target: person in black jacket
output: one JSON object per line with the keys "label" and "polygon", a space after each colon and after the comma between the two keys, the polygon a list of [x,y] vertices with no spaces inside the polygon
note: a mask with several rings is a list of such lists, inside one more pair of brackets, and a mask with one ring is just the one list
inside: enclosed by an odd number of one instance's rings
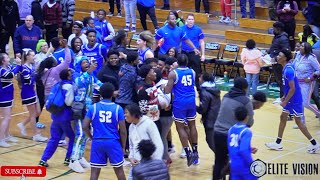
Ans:
{"label": "person in black jacket", "polygon": [[20,21],[19,11],[17,3],[13,0],[5,0],[2,2],[1,11],[1,26],[3,27],[1,33],[2,35],[1,40],[4,47],[5,48],[1,48],[3,53],[4,52],[6,51],[5,47],[9,42],[10,36],[13,42],[14,35],[17,25]]}
{"label": "person in black jacket", "polygon": [[42,0],[34,0],[31,5],[31,14],[34,18],[34,24],[38,26],[40,29],[44,30],[43,15],[42,7],[41,4]]}
{"label": "person in black jacket", "polygon": [[133,178],[133,180],[146,180],[144,179],[156,180],[160,179],[163,180],[169,180],[170,178],[167,166],[165,164],[162,160],[152,159],[151,160],[151,155],[153,154],[156,149],[155,145],[154,144],[151,140],[141,140],[139,144],[138,145],[138,150],[140,153],[142,158],[139,164],[134,167],[132,172]]}
{"label": "person in black jacket", "polygon": [[[284,32],[284,24],[280,22],[275,22],[273,25],[273,30],[274,36],[270,49],[269,48],[270,57],[275,59],[276,62],[276,58],[280,51],[284,49],[290,49],[289,41],[287,33]],[[282,76],[282,70],[283,68],[281,64],[275,63],[277,64],[273,64],[272,68],[273,70],[276,82],[280,88],[280,97],[284,96],[283,95]],[[278,103],[280,102],[280,98],[279,98],[273,103]]]}
{"label": "person in black jacket", "polygon": [[110,49],[107,54],[107,61],[106,63],[100,70],[97,74],[97,77],[102,83],[109,82],[113,84],[115,88],[115,96],[117,96],[119,88],[119,73],[121,65],[120,61],[119,60],[119,51],[112,49]]}
{"label": "person in black jacket", "polygon": [[201,122],[202,120],[205,129],[206,139],[206,141],[210,148],[213,152],[215,151],[214,138],[214,125],[218,115],[221,103],[220,95],[220,91],[219,89],[215,87],[214,78],[211,74],[210,74],[206,72],[199,77],[199,82],[201,83],[200,88],[200,106],[197,107],[197,112],[202,115]]}

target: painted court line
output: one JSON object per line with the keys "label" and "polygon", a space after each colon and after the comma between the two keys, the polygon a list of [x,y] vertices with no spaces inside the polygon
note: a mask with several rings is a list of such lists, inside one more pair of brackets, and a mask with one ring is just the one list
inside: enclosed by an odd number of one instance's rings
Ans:
{"label": "painted court line", "polygon": [[23,112],[10,115],[13,116],[11,117],[17,116],[28,113],[28,111]]}
{"label": "painted court line", "polygon": [[[276,138],[277,137],[265,136],[266,135],[254,134],[253,132],[253,136],[256,137],[258,137],[270,139],[275,140]],[[306,143],[301,142],[290,140],[282,139],[282,141],[284,141],[298,144],[305,145],[309,145]]]}
{"label": "painted court line", "polygon": [[287,153],[277,156],[271,159],[264,161],[266,162],[269,163],[267,162],[274,161],[275,160],[283,157],[294,153],[299,151],[303,149],[306,149],[306,147],[302,147],[293,151],[291,151]]}

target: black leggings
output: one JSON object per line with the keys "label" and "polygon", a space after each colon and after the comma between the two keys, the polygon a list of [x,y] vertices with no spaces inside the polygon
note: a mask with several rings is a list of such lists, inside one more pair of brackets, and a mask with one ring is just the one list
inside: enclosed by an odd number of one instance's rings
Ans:
{"label": "black leggings", "polygon": [[139,12],[140,16],[140,20],[143,28],[144,30],[148,30],[146,21],[147,15],[148,13],[149,17],[150,17],[155,29],[158,29],[159,28],[155,12],[155,8],[153,7],[147,7],[143,6],[138,3],[137,4],[137,8]]}
{"label": "black leggings", "polygon": [[295,33],[296,23],[295,19],[292,20],[287,22],[281,21],[279,22],[282,22],[285,26],[284,31],[288,34],[289,42],[291,50],[292,51],[294,51],[295,45],[295,39],[294,41]]}
{"label": "black leggings", "polygon": [[[40,110],[42,113],[42,110],[45,104],[45,93],[44,95],[45,88],[41,80],[36,80],[36,90],[40,106]],[[36,118],[36,122],[39,122],[39,119],[40,115]]]}
{"label": "black leggings", "polygon": [[213,180],[217,180],[223,178],[219,176],[221,176],[221,172],[225,167],[228,163],[228,155],[227,138],[227,134],[224,134],[215,132],[214,134],[215,152],[215,162],[213,172]]}

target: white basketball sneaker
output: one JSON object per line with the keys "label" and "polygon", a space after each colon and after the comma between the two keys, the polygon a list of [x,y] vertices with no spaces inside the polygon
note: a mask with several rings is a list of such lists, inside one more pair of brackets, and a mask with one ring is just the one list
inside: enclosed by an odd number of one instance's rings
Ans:
{"label": "white basketball sneaker", "polygon": [[0,139],[0,147],[7,148],[11,147],[11,145],[7,143],[3,138],[1,141]]}
{"label": "white basketball sneaker", "polygon": [[269,142],[271,143],[267,143],[264,145],[270,149],[274,150],[281,151],[283,150],[283,146],[282,145],[275,142]]}
{"label": "white basketball sneaker", "polygon": [[71,160],[68,167],[74,171],[78,173],[82,173],[85,172],[84,168],[83,168],[78,160],[72,162]]}
{"label": "white basketball sneaker", "polygon": [[79,160],[79,162],[83,168],[90,168],[91,166],[89,162],[83,157]]}
{"label": "white basketball sneaker", "polygon": [[316,145],[309,145],[307,148],[308,153],[313,154],[318,153],[316,152],[320,150],[320,144],[317,143]]}
{"label": "white basketball sneaker", "polygon": [[187,156],[187,155],[184,149],[182,147],[181,155],[180,153],[180,158],[186,158]]}
{"label": "white basketball sneaker", "polygon": [[5,140],[8,142],[10,142],[17,143],[18,141],[18,139],[10,135],[8,137],[7,136]]}
{"label": "white basketball sneaker", "polygon": [[48,138],[46,137],[44,137],[40,134],[36,134],[38,135],[33,136],[33,141],[42,142],[44,142],[48,140]]}

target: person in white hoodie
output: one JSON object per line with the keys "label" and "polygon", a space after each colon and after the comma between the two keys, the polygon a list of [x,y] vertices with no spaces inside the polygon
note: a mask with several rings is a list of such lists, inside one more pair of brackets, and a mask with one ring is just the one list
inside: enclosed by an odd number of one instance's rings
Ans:
{"label": "person in white hoodie", "polygon": [[[145,139],[146,140],[150,140],[155,144],[156,148],[155,152],[152,154],[151,158],[154,159],[162,160],[164,149],[160,134],[155,123],[147,116],[143,116],[142,112],[140,110],[139,105],[132,103],[134,104],[127,105],[125,109],[125,117],[127,122],[131,124],[129,128],[129,151],[130,149],[129,157],[130,161],[133,166],[138,165],[141,159],[141,156],[137,148],[140,141]],[[132,179],[132,169],[131,169],[129,174],[128,179]]]}
{"label": "person in white hoodie", "polygon": [[249,87],[247,94],[248,96],[250,93],[249,91],[251,87],[252,89],[252,94],[253,94],[257,91],[257,87],[259,82],[259,76],[260,70],[263,65],[262,57],[262,53],[259,49],[255,48],[256,44],[254,40],[250,39],[246,41],[246,48],[243,48],[243,49],[241,53],[241,59],[244,66],[244,69],[246,73],[246,79],[248,83]]}

